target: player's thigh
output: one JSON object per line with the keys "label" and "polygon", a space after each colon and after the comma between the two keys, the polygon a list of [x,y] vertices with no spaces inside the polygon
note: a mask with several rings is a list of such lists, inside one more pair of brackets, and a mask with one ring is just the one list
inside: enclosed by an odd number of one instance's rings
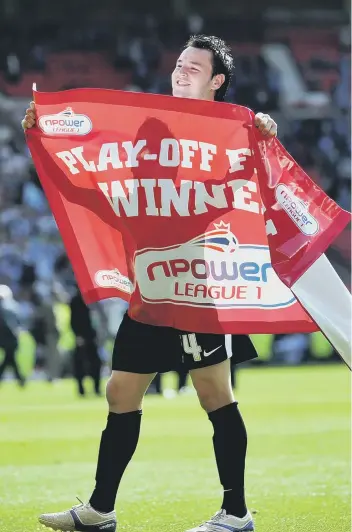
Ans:
{"label": "player's thigh", "polygon": [[119,413],[140,409],[144,395],[156,373],[161,373],[173,369],[176,364],[175,358],[179,355],[179,341],[177,333],[174,329],[154,326],[138,322],[130,318],[126,312],[119,328],[114,344],[112,362],[112,375],[107,387],[107,395],[110,411]]}
{"label": "player's thigh", "polygon": [[207,412],[211,412],[223,407],[235,401],[231,384],[230,358],[217,364],[197,369],[191,370],[190,373],[193,384],[195,388],[201,405]]}
{"label": "player's thigh", "polygon": [[224,335],[201,333],[181,333],[181,345],[183,352],[184,367],[190,371],[193,384],[197,392],[202,407],[207,411],[213,411],[234,401],[231,385],[230,368],[231,346],[229,340],[231,338]]}
{"label": "player's thigh", "polygon": [[143,398],[151,382],[155,376],[155,373],[145,374],[113,370],[110,378],[108,381],[106,389],[106,395],[109,406],[109,412],[124,413],[140,410],[142,407]]}

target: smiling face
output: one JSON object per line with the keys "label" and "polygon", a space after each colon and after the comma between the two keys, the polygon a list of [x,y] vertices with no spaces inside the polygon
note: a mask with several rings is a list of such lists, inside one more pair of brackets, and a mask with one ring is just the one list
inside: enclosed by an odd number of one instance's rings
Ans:
{"label": "smiling face", "polygon": [[208,50],[189,47],[182,52],[177,61],[175,69],[172,74],[172,88],[173,96],[186,98],[208,100],[214,100],[216,90],[221,86],[225,79],[224,73],[213,76],[213,69],[212,52]]}

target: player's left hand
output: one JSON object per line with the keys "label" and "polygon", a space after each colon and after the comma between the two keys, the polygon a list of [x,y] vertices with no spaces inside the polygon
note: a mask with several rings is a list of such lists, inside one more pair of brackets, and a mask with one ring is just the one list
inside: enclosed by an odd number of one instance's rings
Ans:
{"label": "player's left hand", "polygon": [[275,121],[269,116],[271,115],[261,113],[257,113],[255,116],[255,125],[264,136],[273,137],[277,136],[277,125]]}

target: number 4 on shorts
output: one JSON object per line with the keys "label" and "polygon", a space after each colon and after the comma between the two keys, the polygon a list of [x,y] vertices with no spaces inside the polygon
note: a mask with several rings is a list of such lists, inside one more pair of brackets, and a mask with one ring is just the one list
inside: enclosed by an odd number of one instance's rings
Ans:
{"label": "number 4 on shorts", "polygon": [[193,333],[189,334],[183,334],[182,337],[183,348],[185,353],[193,356],[194,361],[201,361],[201,354],[202,350],[201,346],[199,346],[197,342],[196,335]]}

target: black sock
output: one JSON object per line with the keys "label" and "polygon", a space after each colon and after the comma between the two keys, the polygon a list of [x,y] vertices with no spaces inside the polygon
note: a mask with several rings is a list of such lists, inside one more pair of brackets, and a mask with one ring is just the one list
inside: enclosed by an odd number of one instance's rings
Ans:
{"label": "black sock", "polygon": [[135,451],[139,437],[142,411],[136,411],[128,413],[120,414],[113,413],[109,413],[106,427],[102,434],[95,480],[96,480],[96,485],[89,502],[95,510],[106,513],[110,512],[114,509],[117,492],[121,479],[126,468]]}
{"label": "black sock", "polygon": [[224,489],[224,495],[222,507],[229,514],[239,517],[244,517],[247,512],[245,501],[244,486],[245,461],[247,446],[247,435],[245,426],[242,418],[237,406],[237,402],[235,402],[210,413],[209,418],[213,425],[214,429],[213,443],[220,481]]}

